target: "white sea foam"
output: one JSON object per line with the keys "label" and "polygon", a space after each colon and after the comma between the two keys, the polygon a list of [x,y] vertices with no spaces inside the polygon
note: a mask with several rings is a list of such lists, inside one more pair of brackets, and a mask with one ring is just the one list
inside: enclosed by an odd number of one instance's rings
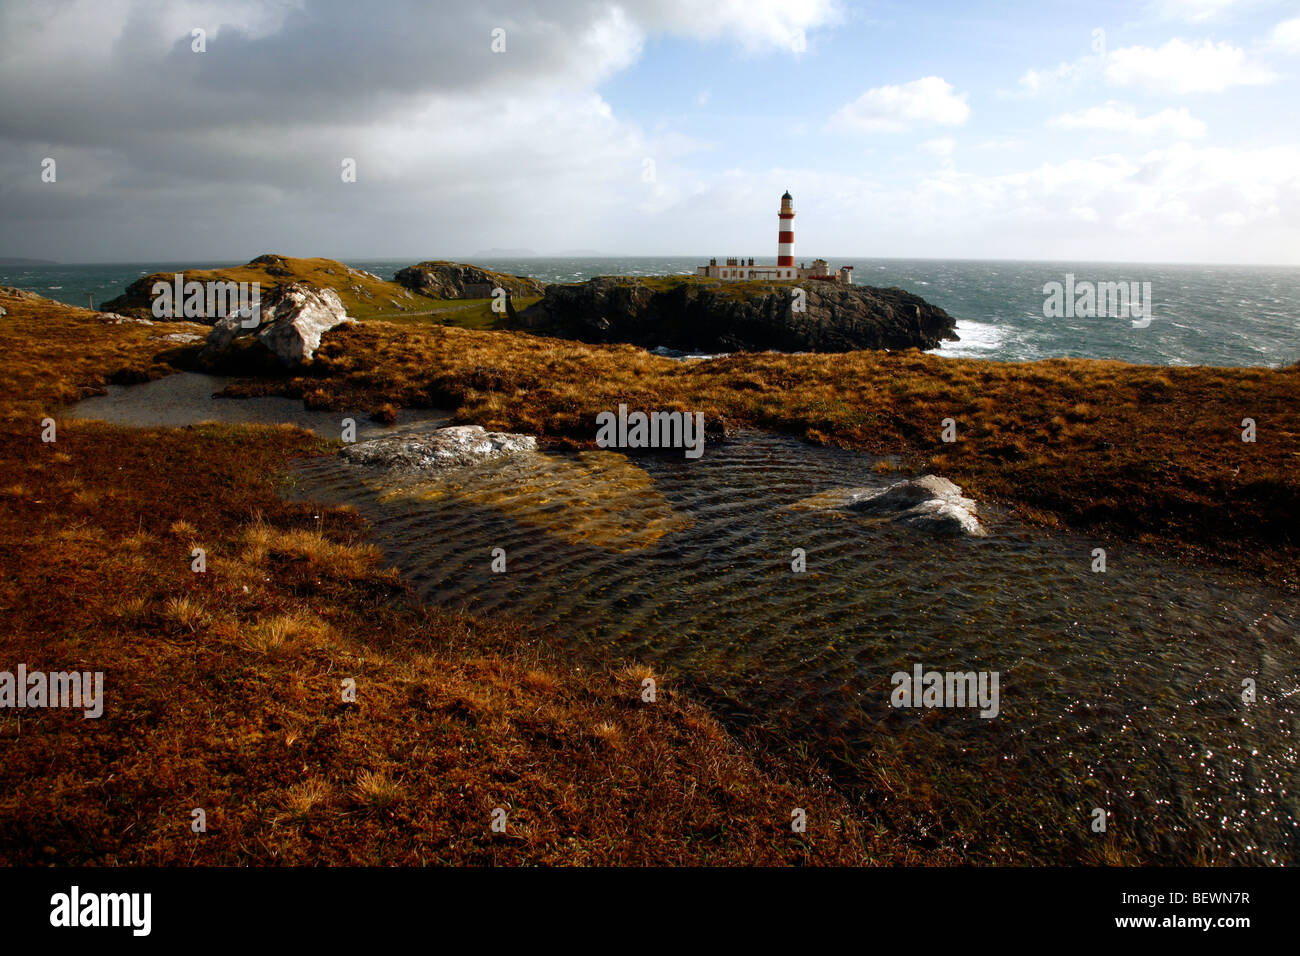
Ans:
{"label": "white sea foam", "polygon": [[944,341],[938,348],[927,350],[931,353],[954,357],[978,357],[1002,347],[1007,337],[1008,330],[997,325],[966,320],[957,320],[956,331],[961,340],[956,342]]}

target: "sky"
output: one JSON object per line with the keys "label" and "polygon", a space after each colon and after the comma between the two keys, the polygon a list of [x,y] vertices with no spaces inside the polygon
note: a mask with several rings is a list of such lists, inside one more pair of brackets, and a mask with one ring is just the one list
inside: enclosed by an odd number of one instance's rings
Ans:
{"label": "sky", "polygon": [[774,261],[778,199],[787,188],[795,198],[795,257],[895,257],[1300,264],[1300,0],[1134,0],[1090,3],[803,0],[481,0],[477,2],[317,0],[0,0],[0,254],[71,262],[232,261],[267,253],[346,259],[465,259],[491,249],[638,255],[749,256]]}

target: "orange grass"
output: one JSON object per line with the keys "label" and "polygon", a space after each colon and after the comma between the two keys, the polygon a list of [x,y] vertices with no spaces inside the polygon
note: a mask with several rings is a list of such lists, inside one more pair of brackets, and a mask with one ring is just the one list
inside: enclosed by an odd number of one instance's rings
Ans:
{"label": "orange grass", "polygon": [[[106,715],[95,721],[66,710],[0,710],[0,864],[773,864],[955,861],[953,850],[911,847],[859,819],[813,764],[781,763],[744,748],[662,674],[657,704],[642,704],[637,673],[567,661],[518,621],[472,618],[421,606],[377,557],[355,512],[281,500],[273,477],[294,457],[331,452],[333,447],[293,428],[214,426],[135,430],[62,418],[58,406],[110,380],[144,379],[167,371],[165,354],[148,326],[103,326],[84,310],[1,294],[0,345],[8,359],[0,387],[4,452],[0,460],[0,610],[4,669],[103,671]],[[808,811],[808,833],[791,833],[792,808]],[[57,420],[57,443],[39,439],[46,415]],[[190,570],[195,545],[208,554],[205,574]],[[191,831],[195,808],[206,812],[206,833]],[[489,826],[498,807],[508,815],[504,834]],[[344,699],[344,680],[355,681],[356,702]]]}

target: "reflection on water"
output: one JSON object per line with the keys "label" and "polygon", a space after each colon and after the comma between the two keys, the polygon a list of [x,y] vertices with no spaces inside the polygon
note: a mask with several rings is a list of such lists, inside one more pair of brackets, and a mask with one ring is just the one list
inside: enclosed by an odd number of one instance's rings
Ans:
{"label": "reflection on water", "polygon": [[358,441],[390,433],[412,425],[435,425],[448,421],[447,413],[401,410],[395,427],[375,424],[365,414],[307,410],[301,401],[278,397],[231,399],[213,399],[233,379],[196,373],[181,373],[138,385],[124,386],[109,385],[105,395],[91,397],[75,404],[70,411],[72,416],[138,427],[180,427],[209,421],[230,424],[292,424],[332,439],[340,439],[343,418],[354,419]]}
{"label": "reflection on water", "polygon": [[[1292,862],[1296,861],[1299,597],[1223,571],[1185,568],[1114,542],[1047,534],[984,508],[988,538],[939,538],[908,527],[787,506],[830,488],[887,484],[866,457],[759,432],[708,445],[704,458],[625,457],[611,452],[560,454],[413,483],[326,457],[298,466],[295,495],[354,504],[373,521],[386,552],[431,603],[521,616],[570,645],[648,660],[687,683],[730,721],[819,753],[866,812],[922,843],[935,826],[974,860],[998,859],[1001,845],[1030,846],[1039,861],[1082,861],[1101,838],[1090,830],[1093,808],[1107,809],[1110,830],[1134,836],[1144,858],[1160,862]],[[892,674],[918,665],[940,671],[998,670],[1002,712],[990,721],[971,710],[900,710],[889,707]],[[923,821],[905,813],[903,792],[930,795],[935,817]],[[1109,552],[1106,573],[1091,572],[1091,549],[1101,545]],[[508,554],[508,572],[492,573],[491,551],[500,546]],[[806,551],[807,572],[790,570],[795,548]],[[1257,702],[1243,703],[1245,680],[1255,681]]]}
{"label": "reflection on water", "polygon": [[379,475],[371,483],[379,493],[378,501],[388,504],[404,500],[428,506],[435,502],[460,502],[492,508],[511,516],[524,527],[542,529],[571,543],[623,551],[647,548],[669,533],[686,529],[693,523],[685,514],[675,511],[655,486],[649,474],[622,454],[605,451],[585,451],[570,455],[530,455],[496,462],[489,468],[462,469],[418,478]]}

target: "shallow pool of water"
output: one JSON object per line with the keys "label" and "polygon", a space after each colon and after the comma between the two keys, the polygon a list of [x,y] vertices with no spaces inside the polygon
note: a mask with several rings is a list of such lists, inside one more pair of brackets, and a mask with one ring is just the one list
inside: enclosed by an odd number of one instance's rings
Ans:
{"label": "shallow pool of water", "polygon": [[[1092,831],[1094,809],[1106,809],[1108,828],[1132,836],[1150,861],[1279,863],[1296,861],[1300,666],[1300,597],[1234,573],[1185,567],[1118,542],[1047,533],[986,507],[987,538],[943,538],[897,524],[789,506],[835,487],[886,485],[865,456],[753,431],[710,444],[700,460],[663,456],[629,458],[611,452],[558,454],[424,480],[395,477],[326,457],[296,466],[294,496],[355,505],[370,519],[388,556],[430,603],[519,616],[574,649],[648,661],[708,701],[725,719],[781,746],[805,746],[824,759],[865,812],[919,841],[956,842],[972,861],[1002,859],[1004,846],[1027,847],[1039,861],[1084,861],[1106,837]],[[893,673],[925,670],[999,672],[999,714],[986,720],[973,709],[901,709],[890,706]],[[130,418],[148,417],[137,397],[151,382],[82,403],[75,411],[86,418],[134,403]],[[1092,572],[1092,548],[1107,549],[1107,571]],[[506,572],[492,571],[494,548],[506,552]],[[806,553],[806,571],[792,571],[793,549]],[[1243,701],[1243,681],[1254,681],[1257,700]],[[173,409],[150,424],[172,424]]]}
{"label": "shallow pool of water", "polygon": [[279,397],[225,399],[216,397],[233,379],[225,377],[186,372],[141,384],[127,386],[109,385],[104,395],[93,396],[75,404],[68,410],[71,416],[136,427],[179,427],[206,422],[233,424],[291,424],[314,432],[326,438],[340,439],[345,417],[354,420],[358,441],[390,433],[412,425],[443,423],[450,417],[443,412],[401,410],[395,427],[372,422],[366,414],[308,410],[301,401]]}

